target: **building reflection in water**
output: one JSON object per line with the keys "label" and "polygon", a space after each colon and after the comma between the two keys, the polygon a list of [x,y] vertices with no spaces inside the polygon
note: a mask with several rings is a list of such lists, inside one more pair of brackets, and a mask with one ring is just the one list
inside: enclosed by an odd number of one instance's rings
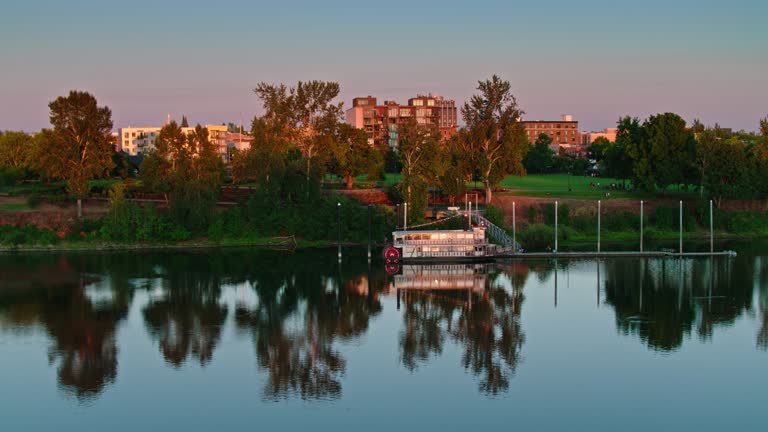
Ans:
{"label": "building reflection in water", "polygon": [[447,340],[457,343],[462,349],[461,365],[479,379],[479,391],[488,394],[496,394],[506,390],[520,360],[524,336],[520,323],[521,306],[524,298],[521,290],[512,285],[511,288],[491,282],[498,273],[498,268],[487,264],[437,264],[433,265],[403,265],[398,274],[394,275],[391,289],[402,303],[404,312],[404,329],[400,335],[401,363],[411,372],[434,356],[440,355]]}

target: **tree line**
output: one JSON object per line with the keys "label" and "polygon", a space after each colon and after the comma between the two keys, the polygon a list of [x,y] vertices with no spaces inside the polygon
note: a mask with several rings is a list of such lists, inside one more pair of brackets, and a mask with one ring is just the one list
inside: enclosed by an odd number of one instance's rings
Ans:
{"label": "tree line", "polygon": [[[530,144],[520,120],[524,113],[512,92],[510,83],[495,75],[478,83],[475,94],[460,108],[466,125],[445,141],[435,125],[418,124],[414,118],[398,126],[396,148],[370,146],[366,132],[343,122],[343,104],[337,101],[341,86],[335,82],[316,81],[300,82],[293,86],[260,82],[253,91],[263,105],[264,114],[253,119],[250,132],[254,140],[249,149],[235,151],[228,171],[204,127],[198,126],[190,133],[182,133],[182,126],[171,121],[162,128],[152,149],[138,168],[138,177],[146,190],[163,196],[177,222],[193,230],[208,226],[213,220],[213,210],[225,182],[250,185],[264,197],[304,206],[320,200],[320,184],[328,173],[342,177],[347,188],[352,188],[356,177],[365,175],[370,180],[382,179],[387,171],[400,173],[401,181],[392,192],[411,208],[411,222],[422,219],[430,190],[450,196],[462,194],[467,181],[481,181],[487,203],[491,203],[494,189],[504,177],[556,169],[583,175],[589,168],[589,162],[555,154],[550,148],[551,138],[543,134]],[[616,142],[598,139],[588,149],[603,175],[630,181],[633,188],[648,191],[665,190],[671,186],[694,189],[718,202],[724,198],[758,198],[768,194],[768,117],[760,122],[760,133],[733,132],[717,127],[705,127],[697,120],[690,126],[677,114],[662,113],[640,122],[639,118],[620,117]],[[64,179],[69,195],[79,203],[88,193],[91,179],[134,176],[125,154],[117,153],[111,131],[113,126],[110,108],[98,105],[95,97],[86,92],[74,91],[49,103],[51,126],[32,136],[18,131],[0,134],[0,182],[7,183],[20,178],[38,177],[44,180]]]}
{"label": "tree line", "polygon": [[718,126],[706,127],[697,119],[689,127],[679,115],[672,113],[663,113],[651,116],[641,123],[637,117],[623,117],[618,120],[616,142],[610,142],[604,138],[599,138],[589,146],[589,156],[599,163],[602,173],[610,177],[631,181],[634,188],[649,192],[664,191],[671,187],[697,191],[701,197],[712,199],[719,205],[723,198],[748,199],[763,198],[768,194],[768,117],[761,120],[759,133],[735,132]]}

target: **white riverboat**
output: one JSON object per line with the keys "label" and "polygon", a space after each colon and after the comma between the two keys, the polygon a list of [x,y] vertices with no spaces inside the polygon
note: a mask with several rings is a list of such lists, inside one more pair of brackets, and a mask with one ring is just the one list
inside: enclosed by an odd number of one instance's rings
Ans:
{"label": "white riverboat", "polygon": [[390,263],[402,261],[490,261],[504,251],[502,247],[488,242],[486,238],[486,230],[484,226],[475,226],[470,230],[412,230],[396,231],[392,233],[393,243],[384,250],[384,258]]}

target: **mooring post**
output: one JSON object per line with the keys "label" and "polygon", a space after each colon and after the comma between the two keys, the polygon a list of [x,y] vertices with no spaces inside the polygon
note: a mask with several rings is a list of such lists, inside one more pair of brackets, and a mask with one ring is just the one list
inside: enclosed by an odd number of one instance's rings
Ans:
{"label": "mooring post", "polygon": [[682,255],[683,251],[683,202],[684,201],[680,200],[679,205],[679,254]]}
{"label": "mooring post", "polygon": [[554,206],[555,212],[555,247],[553,252],[557,254],[558,246],[558,201],[555,201],[555,208]]}
{"label": "mooring post", "polygon": [[601,200],[598,200],[597,229],[597,252],[600,253],[601,249]]}
{"label": "mooring post", "polygon": [[709,201],[710,225],[710,253],[713,254],[714,252],[714,236],[713,231],[714,227],[713,218],[713,201],[711,200]]}
{"label": "mooring post", "polygon": [[371,258],[372,238],[372,205],[368,204],[368,247],[367,254],[368,260],[370,263]]}
{"label": "mooring post", "polygon": [[470,230],[471,230],[472,226],[472,219],[471,221],[472,213],[472,203],[470,200],[468,203],[468,222]]}
{"label": "mooring post", "polygon": [[406,231],[407,231],[407,218],[408,204],[406,203],[404,203],[404,221],[403,230]]}
{"label": "mooring post", "polygon": [[515,202],[513,202],[512,211],[512,219],[513,241],[513,249],[515,254],[517,253],[516,234],[516,206]]}
{"label": "mooring post", "polygon": [[642,254],[643,250],[643,228],[644,207],[644,203],[642,199],[640,202],[640,251]]}
{"label": "mooring post", "polygon": [[338,259],[340,263],[342,258],[341,245],[341,206],[340,202],[337,202],[337,226],[338,224],[337,236],[338,258]]}

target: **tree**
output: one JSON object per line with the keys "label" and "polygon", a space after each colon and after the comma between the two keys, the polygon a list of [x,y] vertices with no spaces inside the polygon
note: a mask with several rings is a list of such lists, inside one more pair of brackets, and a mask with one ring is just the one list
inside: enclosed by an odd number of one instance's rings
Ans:
{"label": "tree", "polygon": [[29,134],[19,131],[7,131],[4,133],[0,134],[0,168],[10,168],[19,170],[28,167],[33,139]]}
{"label": "tree", "polygon": [[182,128],[186,128],[189,127],[189,124],[187,119],[185,115],[183,115],[182,118],[181,122],[181,126]]}
{"label": "tree", "polygon": [[400,125],[398,129],[399,140],[398,145],[398,152],[402,166],[402,180],[401,187],[404,193],[406,203],[411,210],[410,215],[418,220],[426,204],[426,188],[435,172],[431,165],[435,162],[434,157],[437,153],[438,139],[438,131],[433,127],[416,123],[416,119],[411,119],[406,123]]}
{"label": "tree", "polygon": [[331,102],[338,96],[340,89],[339,84],[334,82],[315,81],[303,82],[299,81],[296,87],[289,88],[282,84],[276,85],[263,82],[259,83],[254,91],[261,100],[266,111],[265,118],[277,129],[281,131],[283,137],[297,146],[305,159],[306,168],[305,172],[307,184],[307,197],[309,197],[313,160],[318,157],[322,149],[320,137],[324,135],[332,135],[336,125],[340,120],[342,112],[342,103],[335,104]]}
{"label": "tree", "polygon": [[345,179],[347,190],[352,188],[355,177],[371,172],[377,167],[382,167],[383,161],[380,152],[368,144],[366,132],[347,124],[339,124],[337,130],[336,136],[332,138],[333,156],[331,162],[331,172]]}
{"label": "tree", "polygon": [[695,158],[695,140],[693,135],[686,127],[685,121],[678,115],[671,113],[665,113],[652,116],[643,124],[648,142],[652,162],[651,166],[656,184],[663,189],[673,184],[688,184],[693,180],[690,175],[692,162]]}
{"label": "tree", "polygon": [[35,156],[37,168],[50,178],[59,178],[66,181],[69,194],[77,200],[78,218],[82,218],[82,198],[86,196],[89,190],[89,180],[106,176],[113,167],[112,156],[114,149],[112,142],[111,131],[113,126],[110,108],[98,106],[95,97],[86,92],[71,91],[67,97],[60,97],[50,103],[50,122],[53,129],[41,131],[44,146],[37,149]]}
{"label": "tree", "polygon": [[186,135],[176,123],[173,121],[161,129],[155,142],[155,149],[150,152],[144,160],[140,168],[140,177],[146,188],[164,195],[177,222],[191,229],[199,229],[206,226],[219,195],[224,173],[223,162],[218,154],[214,145],[209,142],[207,129],[197,125],[192,133]]}
{"label": "tree", "polygon": [[588,147],[589,157],[599,163],[604,159],[606,150],[609,147],[611,143],[607,138],[601,136],[595,139]]}
{"label": "tree", "polygon": [[519,108],[508,81],[504,81],[495,75],[490,80],[480,81],[477,88],[479,93],[472,96],[469,102],[465,103],[461,111],[467,126],[470,140],[474,142],[478,153],[478,168],[486,191],[485,202],[490,204],[492,197],[492,187],[509,174],[525,175],[525,169],[522,162],[528,147],[528,141],[519,119],[523,113]]}
{"label": "tree", "polygon": [[656,183],[653,176],[651,151],[645,136],[645,132],[637,117],[626,116],[619,119],[617,126],[617,136],[616,141],[617,149],[625,149],[627,154],[631,160],[633,181],[634,187],[648,191],[654,191]]}
{"label": "tree", "polygon": [[542,173],[548,168],[552,166],[555,153],[550,146],[552,143],[552,139],[547,133],[541,133],[536,139],[534,144],[530,148],[523,161],[526,171],[533,172]]}
{"label": "tree", "polygon": [[618,140],[615,142],[609,142],[607,146],[604,150],[603,160],[601,163],[605,174],[609,177],[620,179],[624,181],[630,176],[633,171],[633,161],[630,157],[627,150],[627,139]]}
{"label": "tree", "polygon": [[701,120],[697,118],[695,119],[694,119],[692,124],[690,130],[692,133],[697,134],[703,132],[706,128],[704,124],[700,121]]}
{"label": "tree", "polygon": [[723,197],[731,198],[750,197],[753,188],[749,184],[749,175],[747,153],[747,146],[741,138],[735,136],[730,138],[719,137],[709,144],[704,151],[708,152],[712,163],[702,175],[702,185],[706,190],[709,196],[713,198],[719,208]]}

